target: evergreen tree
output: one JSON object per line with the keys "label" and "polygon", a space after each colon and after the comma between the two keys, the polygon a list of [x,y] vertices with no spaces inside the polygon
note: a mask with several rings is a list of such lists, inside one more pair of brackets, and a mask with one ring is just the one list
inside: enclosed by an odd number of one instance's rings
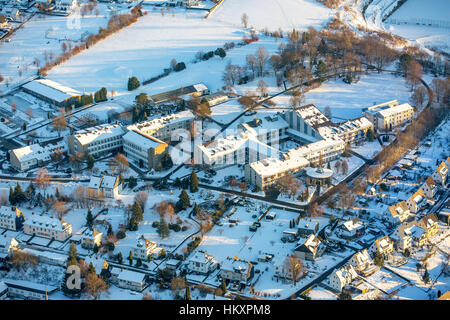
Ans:
{"label": "evergreen tree", "polygon": [[136,187],[137,183],[137,180],[132,176],[130,176],[128,180],[128,187],[131,189],[135,187]]}
{"label": "evergreen tree", "polygon": [[129,264],[132,265],[133,257],[132,252],[130,249],[128,260],[129,260]]}
{"label": "evergreen tree", "polygon": [[176,204],[176,208],[174,208],[178,211],[185,210],[191,206],[190,203],[190,199],[185,189],[183,189],[180,194],[178,202]]}
{"label": "evergreen tree", "polygon": [[10,188],[9,197],[9,201],[11,205],[15,205],[14,191],[13,190],[12,185]]}
{"label": "evergreen tree", "polygon": [[430,279],[430,277],[429,273],[427,269],[425,269],[425,271],[422,277],[423,282],[427,284],[429,283]]}
{"label": "evergreen tree", "polygon": [[138,79],[134,76],[132,77],[130,77],[128,81],[128,91],[131,91],[139,87],[140,85],[140,83]]}
{"label": "evergreen tree", "polygon": [[160,237],[164,239],[168,237],[170,233],[170,230],[167,223],[166,222],[163,216],[161,216],[159,225],[158,230],[158,234],[159,232]]}
{"label": "evergreen tree", "polygon": [[320,60],[314,73],[315,77],[317,78],[322,82],[324,82],[327,78],[328,68],[324,61]]}
{"label": "evergreen tree", "polygon": [[109,236],[113,234],[113,232],[112,225],[110,224],[108,225],[107,236]]}
{"label": "evergreen tree", "polygon": [[94,253],[98,253],[99,249],[98,244],[97,246],[96,242],[93,248],[93,251]]}
{"label": "evergreen tree", "polygon": [[196,202],[194,204],[193,215],[197,217],[199,216],[200,210]]}
{"label": "evergreen tree", "polygon": [[89,208],[87,213],[86,220],[86,225],[90,228],[92,228],[94,220],[92,213],[90,209]]}
{"label": "evergreen tree", "polygon": [[370,142],[372,142],[374,139],[375,138],[374,133],[372,129],[369,129],[367,132],[367,140]]}
{"label": "evergreen tree", "polygon": [[91,155],[89,155],[87,161],[87,167],[88,169],[92,169],[94,165],[95,161],[94,157]]}
{"label": "evergreen tree", "polygon": [[78,264],[77,259],[77,250],[75,245],[72,241],[69,251],[69,257],[68,266],[72,265],[76,265]]}
{"label": "evergreen tree", "polygon": [[55,198],[58,199],[60,198],[59,188],[57,186],[55,193]]}
{"label": "evergreen tree", "polygon": [[89,266],[87,272],[90,273],[92,273],[96,274],[96,270],[92,262],[89,264]]}
{"label": "evergreen tree", "polygon": [[198,191],[198,178],[194,170],[193,170],[191,174],[190,181],[190,192],[193,193],[194,193]]}
{"label": "evergreen tree", "polygon": [[161,258],[164,258],[166,255],[165,249],[163,247],[160,254]]}
{"label": "evergreen tree", "polygon": [[132,215],[135,221],[139,224],[143,219],[143,212],[141,207],[137,201],[135,201],[132,207]]}
{"label": "evergreen tree", "polygon": [[121,252],[120,251],[117,257],[117,261],[118,259],[119,264],[122,264],[123,260],[123,256]]}

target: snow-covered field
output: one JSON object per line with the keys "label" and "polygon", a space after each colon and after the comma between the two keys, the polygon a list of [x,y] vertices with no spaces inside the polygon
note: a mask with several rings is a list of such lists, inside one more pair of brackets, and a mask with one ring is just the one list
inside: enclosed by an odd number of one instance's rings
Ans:
{"label": "snow-covered field", "polygon": [[[80,40],[84,39],[91,33],[97,33],[99,28],[106,26],[111,12],[108,8],[106,4],[99,3],[96,7],[100,10],[98,16],[94,11],[83,16],[77,11],[66,17],[58,16],[37,14],[20,29],[16,31],[12,37],[10,42],[0,42],[0,68],[2,76],[11,84],[17,83],[35,75],[38,68],[34,63],[35,58],[39,59],[41,67],[46,63],[44,52],[55,57],[62,53],[62,43],[72,39],[73,46],[78,45]],[[8,89],[4,81],[0,86],[0,90],[5,91]],[[19,76],[19,70],[22,70],[22,77]]]}
{"label": "snow-covered field", "polygon": [[449,17],[450,7],[450,2],[446,0],[430,0],[426,1],[420,0],[409,0],[398,9],[385,23],[385,28],[392,33],[406,38],[414,43],[417,43],[426,47],[437,49],[449,53],[450,51],[450,21]]}
{"label": "snow-covered field", "polygon": [[244,1],[238,0],[227,0],[210,15],[209,20],[222,21],[236,25],[242,26],[241,18],[244,13],[248,15],[248,26],[259,30],[266,28],[271,31],[275,31],[281,28],[285,31],[292,31],[293,28],[303,30],[310,26],[318,28],[326,24],[331,17],[334,16],[334,11],[313,0],[248,0]]}
{"label": "snow-covered field", "polygon": [[[119,92],[126,90],[128,77],[135,76],[141,81],[149,79],[162,73],[164,68],[170,68],[171,59],[186,63],[187,69],[179,73],[175,73],[148,86],[148,90],[155,93],[200,82],[204,82],[207,86],[219,90],[223,84],[221,79],[226,63],[232,59],[232,63],[244,64],[246,54],[255,52],[259,46],[264,46],[268,49],[268,42],[272,42],[273,51],[277,48],[277,43],[272,39],[262,40],[247,46],[232,49],[223,60],[217,57],[195,65],[191,63],[199,51],[207,52],[223,46],[226,42],[239,42],[245,34],[249,38],[249,33],[239,28],[222,22],[203,19],[203,13],[180,10],[176,10],[173,14],[162,14],[150,10],[147,15],[143,16],[134,24],[98,43],[91,48],[74,57],[65,64],[55,68],[49,72],[49,78],[80,90],[91,92],[103,86],[109,90],[113,89]],[[240,57],[237,62],[234,57]]]}

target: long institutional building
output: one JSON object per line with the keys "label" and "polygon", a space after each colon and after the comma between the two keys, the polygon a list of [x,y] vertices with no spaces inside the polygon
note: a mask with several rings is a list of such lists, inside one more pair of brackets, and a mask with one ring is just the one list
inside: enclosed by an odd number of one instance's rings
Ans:
{"label": "long institutional building", "polygon": [[[325,163],[340,156],[345,149],[346,144],[365,139],[367,131],[373,129],[373,125],[366,117],[361,117],[341,123],[333,123],[314,105],[310,104],[285,112],[240,124],[238,128],[238,133],[200,145],[196,145],[194,153],[196,162],[215,168],[221,168],[234,164],[245,164],[245,175],[247,182],[257,185],[260,189],[264,189],[277,181],[288,173],[295,173],[312,164],[317,165],[321,156]],[[284,153],[279,151],[278,147],[279,141],[289,137],[302,143],[303,145]]]}
{"label": "long institutional building", "polygon": [[407,103],[399,104],[397,100],[393,100],[388,102],[370,107],[364,112],[365,117],[371,121],[374,125],[375,130],[379,132],[392,130],[393,128],[405,125],[407,123],[411,122],[414,116],[414,110],[412,106]]}

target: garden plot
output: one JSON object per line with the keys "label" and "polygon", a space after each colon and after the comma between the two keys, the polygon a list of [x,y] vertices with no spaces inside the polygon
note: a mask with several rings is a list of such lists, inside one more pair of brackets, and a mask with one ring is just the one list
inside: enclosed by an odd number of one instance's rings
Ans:
{"label": "garden plot", "polygon": [[210,15],[209,19],[215,21],[221,21],[233,24],[237,26],[242,26],[241,18],[244,13],[248,15],[248,26],[259,30],[266,28],[271,31],[275,31],[280,28],[286,31],[291,31],[293,28],[302,30],[306,30],[310,26],[321,29],[335,13],[334,11],[317,2],[310,0],[248,0],[244,1],[236,0],[226,0]]}
{"label": "garden plot", "polygon": [[[0,42],[0,69],[5,79],[8,79],[9,84],[14,84],[23,81],[31,76],[35,76],[38,68],[34,63],[35,58],[39,59],[41,67],[45,64],[45,54],[52,54],[56,56],[62,53],[62,42],[72,40],[73,46],[78,45],[80,40],[84,40],[89,34],[98,32],[99,28],[107,25],[110,14],[110,11],[106,4],[98,3],[99,14],[97,17],[94,11],[82,17],[80,13],[75,12],[66,17],[60,16],[37,14],[20,29],[16,31],[12,37],[10,42]],[[0,86],[0,91],[7,91],[8,88],[4,81]],[[21,77],[19,74],[20,69],[22,73]],[[124,5],[122,9],[128,9]]]}
{"label": "garden plot", "polygon": [[376,288],[381,290],[389,294],[390,294],[408,284],[407,282],[391,272],[383,268],[378,271],[365,279],[367,282]]}
{"label": "garden plot", "polygon": [[337,300],[337,298],[338,298],[336,294],[326,289],[319,285],[318,285],[308,292],[308,297],[312,299],[313,300]]}

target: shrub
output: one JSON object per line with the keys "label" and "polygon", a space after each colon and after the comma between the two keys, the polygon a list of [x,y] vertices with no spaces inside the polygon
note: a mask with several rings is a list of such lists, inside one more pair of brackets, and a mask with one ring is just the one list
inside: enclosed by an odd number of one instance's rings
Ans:
{"label": "shrub", "polygon": [[120,239],[124,239],[126,236],[126,234],[124,230],[121,230],[117,232],[117,238]]}
{"label": "shrub", "polygon": [[160,224],[159,221],[155,221],[152,223],[152,227],[154,228],[158,228]]}
{"label": "shrub", "polygon": [[186,66],[184,62],[179,62],[179,64],[178,62],[174,68],[174,71],[178,72],[183,70],[186,69]]}
{"label": "shrub", "polygon": [[128,91],[131,91],[137,89],[140,85],[140,83],[138,79],[134,76],[132,77],[130,77],[128,81]]}
{"label": "shrub", "polygon": [[181,228],[181,232],[182,230],[183,232],[188,230],[190,228],[188,226],[184,226]]}

